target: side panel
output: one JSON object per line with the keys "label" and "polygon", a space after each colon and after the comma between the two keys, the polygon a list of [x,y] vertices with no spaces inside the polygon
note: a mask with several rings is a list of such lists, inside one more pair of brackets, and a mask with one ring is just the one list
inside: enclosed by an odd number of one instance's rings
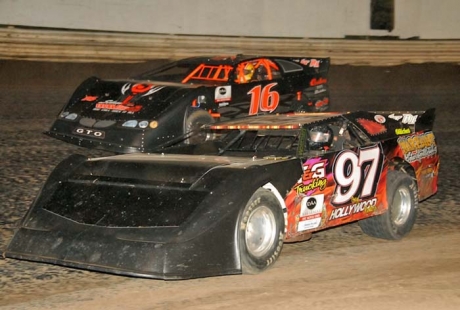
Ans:
{"label": "side panel", "polygon": [[327,153],[322,156],[305,159],[303,163],[303,173],[292,187],[285,198],[288,214],[287,240],[294,239],[300,235],[358,220],[386,212],[388,205],[386,198],[386,177],[388,166],[380,143],[374,145],[331,153]]}

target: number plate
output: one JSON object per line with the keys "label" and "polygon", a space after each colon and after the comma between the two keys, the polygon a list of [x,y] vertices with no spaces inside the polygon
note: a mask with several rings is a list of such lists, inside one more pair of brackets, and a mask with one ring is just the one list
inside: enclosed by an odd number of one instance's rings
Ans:
{"label": "number plate", "polygon": [[92,137],[100,139],[104,139],[105,137],[105,132],[103,131],[85,128],[77,128],[73,130],[73,132],[74,134]]}

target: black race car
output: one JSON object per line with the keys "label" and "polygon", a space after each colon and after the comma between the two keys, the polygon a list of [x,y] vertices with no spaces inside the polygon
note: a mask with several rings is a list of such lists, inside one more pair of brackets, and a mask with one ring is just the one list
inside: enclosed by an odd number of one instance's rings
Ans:
{"label": "black race car", "polygon": [[[102,80],[96,77],[91,77],[82,83],[57,117],[47,134],[58,139],[84,147],[102,149],[119,153],[151,152],[169,143],[182,140],[186,143],[193,142],[186,136],[202,124],[239,117],[264,113],[274,113],[292,111],[323,111],[329,108],[329,93],[327,83],[327,75],[329,67],[329,59],[301,57],[294,58],[278,57],[254,57],[240,55],[233,57],[200,57],[190,58],[171,63],[157,69],[126,80]],[[195,141],[206,137],[194,135]]]}
{"label": "black race car", "polygon": [[280,115],[264,115],[237,119],[204,126],[206,133],[213,139],[199,144],[182,145],[165,149],[161,154],[126,154],[101,158],[87,159],[80,155],[73,155],[61,163],[52,173],[15,233],[4,254],[9,257],[127,275],[167,279],[177,279],[241,273],[257,273],[272,265],[278,259],[284,243],[309,239],[313,232],[356,221],[365,233],[380,238],[399,239],[410,232],[415,222],[418,203],[437,192],[439,161],[436,140],[433,132],[434,110],[423,112],[396,112],[311,113]]}

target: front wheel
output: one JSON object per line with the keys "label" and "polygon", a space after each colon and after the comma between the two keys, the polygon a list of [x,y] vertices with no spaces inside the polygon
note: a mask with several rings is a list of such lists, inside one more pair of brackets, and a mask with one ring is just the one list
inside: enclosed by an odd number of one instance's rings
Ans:
{"label": "front wheel", "polygon": [[189,115],[185,121],[184,130],[184,135],[188,136],[185,141],[186,144],[197,144],[203,142],[207,140],[207,135],[199,130],[202,125],[208,124],[214,122],[214,118],[207,112],[203,110],[199,109]]}
{"label": "front wheel", "polygon": [[239,245],[241,256],[242,274],[256,274],[266,269],[274,263],[279,256],[282,249],[284,237],[284,215],[281,207],[275,196],[268,190],[260,188],[256,191],[246,205],[240,218],[239,223]]}
{"label": "front wheel", "polygon": [[389,207],[385,213],[359,221],[358,223],[363,232],[371,236],[386,239],[395,240],[400,239],[409,233],[412,229],[416,219],[417,208],[418,204],[418,195],[417,186],[413,178],[406,173],[399,171],[389,171],[387,179],[387,199]]}

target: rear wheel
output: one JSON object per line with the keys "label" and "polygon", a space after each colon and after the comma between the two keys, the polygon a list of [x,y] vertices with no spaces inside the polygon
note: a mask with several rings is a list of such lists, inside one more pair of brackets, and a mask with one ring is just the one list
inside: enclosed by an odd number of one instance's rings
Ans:
{"label": "rear wheel", "polygon": [[415,222],[418,203],[418,193],[416,184],[412,177],[401,171],[389,171],[387,181],[387,198],[389,206],[388,210],[383,214],[372,217],[359,221],[359,225],[363,232],[371,236],[386,239],[395,240],[400,239],[410,232]]}
{"label": "rear wheel", "polygon": [[326,85],[321,87],[326,89],[319,94],[315,94],[316,88],[313,90],[304,90],[301,95],[299,99],[294,100],[293,103],[292,110],[295,112],[323,112],[329,109],[330,105],[329,92]]}
{"label": "rear wheel", "polygon": [[242,273],[247,274],[256,274],[266,269],[276,261],[280,254],[283,245],[284,235],[284,217],[282,209],[277,199],[269,190],[263,189],[258,189],[253,195],[245,207],[239,221],[239,245],[241,256]]}
{"label": "rear wheel", "polygon": [[200,109],[200,110],[195,111],[188,116],[185,122],[184,129],[184,134],[189,136],[185,141],[185,143],[190,144],[195,144],[203,142],[207,140],[207,135],[199,130],[201,126],[206,124],[213,123],[214,119],[209,113],[205,111]]}

